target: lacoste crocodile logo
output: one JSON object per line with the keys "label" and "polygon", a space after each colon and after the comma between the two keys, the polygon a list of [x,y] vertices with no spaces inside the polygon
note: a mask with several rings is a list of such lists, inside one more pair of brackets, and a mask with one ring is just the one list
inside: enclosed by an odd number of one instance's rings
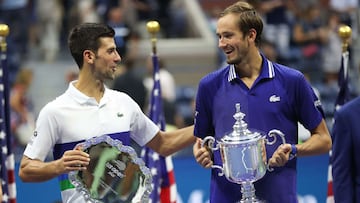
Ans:
{"label": "lacoste crocodile logo", "polygon": [[280,100],[280,96],[272,95],[269,99],[269,101],[274,103],[275,102],[279,102]]}

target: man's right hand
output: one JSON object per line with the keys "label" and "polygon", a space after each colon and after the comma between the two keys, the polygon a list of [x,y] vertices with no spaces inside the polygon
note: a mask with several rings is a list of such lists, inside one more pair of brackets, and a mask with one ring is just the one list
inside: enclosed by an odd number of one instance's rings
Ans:
{"label": "man's right hand", "polygon": [[61,167],[63,172],[68,172],[78,170],[86,170],[86,168],[89,164],[90,160],[89,154],[86,153],[80,150],[68,150],[63,154],[62,158],[58,160],[59,167]]}
{"label": "man's right hand", "polygon": [[90,158],[88,154],[80,149],[76,149],[74,150],[70,150],[65,152],[61,158],[53,161],[47,162],[42,161],[38,159],[32,159],[24,155],[21,161],[19,171],[19,176],[23,182],[41,182],[49,180],[64,173],[67,173],[71,171],[82,170],[86,170],[86,168],[90,162]]}
{"label": "man's right hand", "polygon": [[198,138],[193,146],[193,154],[197,162],[198,163],[202,166],[206,168],[210,168],[213,164],[212,158],[212,154],[211,150],[206,147],[201,147],[201,142],[203,141],[199,138]]}

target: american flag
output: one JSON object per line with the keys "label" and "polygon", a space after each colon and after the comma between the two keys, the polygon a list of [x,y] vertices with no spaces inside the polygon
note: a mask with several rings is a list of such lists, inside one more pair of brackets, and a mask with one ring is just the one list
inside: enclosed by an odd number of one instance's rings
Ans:
{"label": "american flag", "polygon": [[[157,153],[149,148],[146,147],[142,150],[141,155],[145,163],[150,170],[152,174],[153,178],[153,190],[150,196],[150,203],[176,203],[177,192],[174,173],[172,160],[171,156],[165,157],[162,156]],[[153,67],[154,71],[153,72],[154,85],[151,94],[151,99],[149,116],[151,120],[159,126],[161,130],[165,130],[165,119],[163,111],[160,82],[159,69],[158,62],[158,58],[154,53],[152,57]]]}
{"label": "american flag", "polygon": [[[12,143],[10,129],[10,116],[9,97],[9,93],[8,74],[6,66],[6,51],[3,46],[0,51],[0,87],[0,100],[1,104],[0,111],[0,124],[1,158],[1,162],[0,169],[1,175],[0,179],[2,184],[3,198],[2,203],[16,203],[16,189],[15,180],[14,165],[15,167],[14,155],[12,152]],[[3,44],[4,39],[0,39],[0,47],[2,42]],[[5,45],[6,48],[6,42]]]}
{"label": "american flag", "polygon": [[[348,69],[349,57],[349,53],[350,52],[346,51],[342,53],[341,64],[338,78],[339,92],[336,100],[335,107],[335,112],[340,109],[343,105],[351,99],[351,97],[349,88]],[[328,168],[328,183],[327,194],[327,198],[326,202],[329,203],[334,203],[333,189],[332,184],[333,183],[332,174],[331,152],[330,150],[329,157],[330,155],[330,160]]]}

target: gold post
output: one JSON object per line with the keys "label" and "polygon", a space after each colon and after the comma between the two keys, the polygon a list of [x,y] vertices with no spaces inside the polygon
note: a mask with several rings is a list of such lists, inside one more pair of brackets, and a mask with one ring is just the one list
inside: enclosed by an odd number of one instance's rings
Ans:
{"label": "gold post", "polygon": [[6,38],[7,37],[9,33],[9,29],[8,25],[4,24],[0,24],[0,48],[1,52],[5,52],[7,51],[7,47]]}
{"label": "gold post", "polygon": [[157,51],[156,46],[156,41],[157,43],[156,35],[159,31],[160,30],[160,26],[158,22],[156,21],[150,21],[146,24],[147,28],[147,31],[151,34],[152,50],[152,51],[155,56]]}
{"label": "gold post", "polygon": [[350,39],[352,34],[352,30],[349,26],[345,25],[341,25],[338,30],[338,34],[342,41],[342,51],[343,53],[347,51],[348,49]]}

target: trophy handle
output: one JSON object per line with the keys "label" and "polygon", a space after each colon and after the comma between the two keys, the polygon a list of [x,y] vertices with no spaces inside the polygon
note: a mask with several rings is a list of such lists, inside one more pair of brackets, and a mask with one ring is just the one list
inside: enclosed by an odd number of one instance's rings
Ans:
{"label": "trophy handle", "polygon": [[[286,144],[285,136],[280,130],[274,129],[270,131],[269,130],[268,136],[273,138],[272,142],[267,139],[265,139],[265,143],[269,145],[273,145],[277,140],[276,134],[277,135],[279,135],[282,141],[282,144]],[[269,166],[269,163],[267,163],[267,170],[271,172],[271,171],[275,170],[273,168]]]}
{"label": "trophy handle", "polygon": [[[205,147],[205,146],[209,147],[212,151],[214,151],[219,149],[219,145],[217,144],[215,145],[215,141],[216,142],[214,137],[210,136],[208,136],[204,138],[201,144],[201,147]],[[214,148],[214,144],[215,146]]]}
{"label": "trophy handle", "polygon": [[[218,150],[219,148],[219,144],[217,144],[215,145],[215,141],[216,142],[214,137],[210,136],[208,136],[204,138],[201,144],[201,147],[203,147],[207,146],[212,151]],[[218,173],[219,176],[223,176],[224,174],[224,172],[223,167],[216,165],[212,165],[211,168],[214,169],[219,169],[221,172]],[[214,148],[214,145],[216,146]]]}
{"label": "trophy handle", "polygon": [[269,131],[268,135],[269,137],[273,137],[273,140],[271,141],[267,140],[269,139],[264,139],[266,140],[266,144],[271,145],[273,145],[277,140],[276,134],[277,135],[279,135],[282,140],[283,144],[286,144],[285,136],[280,130],[274,129],[270,131]]}
{"label": "trophy handle", "polygon": [[223,167],[216,165],[212,165],[211,168],[214,169],[219,169],[221,172],[218,173],[218,176],[223,176],[224,175],[224,171]]}

